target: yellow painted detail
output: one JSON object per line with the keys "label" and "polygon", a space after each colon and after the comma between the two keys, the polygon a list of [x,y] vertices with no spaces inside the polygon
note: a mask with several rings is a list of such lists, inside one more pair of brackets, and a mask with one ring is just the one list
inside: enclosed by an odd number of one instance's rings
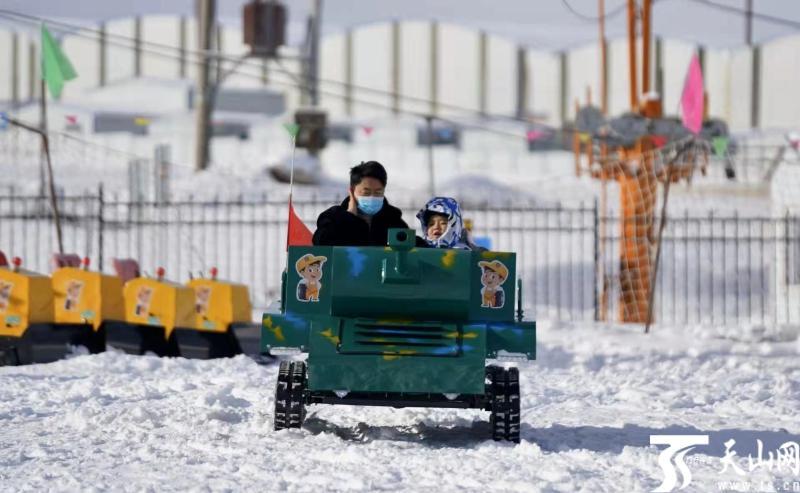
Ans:
{"label": "yellow painted detail", "polygon": [[474,339],[479,337],[479,334],[476,332],[465,332],[463,335],[463,339]]}
{"label": "yellow painted detail", "polygon": [[272,333],[278,341],[284,341],[285,337],[282,332],[282,328],[280,326],[274,325],[271,317],[266,317],[263,321],[263,327]]}
{"label": "yellow painted detail", "polygon": [[384,353],[382,357],[386,361],[391,361],[396,360],[403,356],[409,356],[417,354],[417,351],[411,350],[402,350],[398,352],[388,353]]}
{"label": "yellow painted detail", "polygon": [[456,250],[452,249],[447,249],[443,254],[441,260],[442,265],[446,268],[451,268],[455,265],[456,255]]}
{"label": "yellow painted detail", "polygon": [[499,258],[506,259],[511,257],[514,253],[508,252],[483,251],[485,252],[481,252],[481,257],[485,259],[495,259]]}
{"label": "yellow painted detail", "polygon": [[330,328],[328,328],[324,331],[320,332],[320,334],[336,346],[340,343],[340,340],[338,336],[334,334],[333,330]]}
{"label": "yellow painted detail", "polygon": [[383,325],[405,325],[412,324],[414,321],[410,319],[379,319],[376,324]]}

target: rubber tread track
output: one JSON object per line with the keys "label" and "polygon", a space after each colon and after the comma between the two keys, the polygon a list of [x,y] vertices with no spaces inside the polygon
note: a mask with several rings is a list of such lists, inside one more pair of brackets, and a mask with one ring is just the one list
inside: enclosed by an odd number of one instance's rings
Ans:
{"label": "rubber tread track", "polygon": [[296,362],[282,361],[280,365],[276,386],[274,424],[274,429],[278,430],[290,428],[300,428],[305,418],[304,394],[306,385],[306,366],[304,362]]}
{"label": "rubber tread track", "polygon": [[506,369],[495,366],[488,366],[486,369],[487,387],[492,435],[493,440],[505,440],[520,443],[520,406],[519,373],[517,368]]}

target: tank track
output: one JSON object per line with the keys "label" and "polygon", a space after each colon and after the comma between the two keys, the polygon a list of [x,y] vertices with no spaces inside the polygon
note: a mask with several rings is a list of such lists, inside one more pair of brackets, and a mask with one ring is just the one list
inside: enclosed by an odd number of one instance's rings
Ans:
{"label": "tank track", "polygon": [[306,367],[305,362],[294,361],[296,362],[284,361],[280,363],[276,387],[274,421],[274,429],[278,430],[290,428],[301,428],[306,415],[305,402],[306,376]]}
{"label": "tank track", "polygon": [[19,358],[17,348],[13,346],[7,347],[0,347],[0,367],[5,366],[14,366],[19,365]]}
{"label": "tank track", "polygon": [[511,368],[507,369],[493,365],[486,368],[488,407],[490,414],[490,424],[492,432],[492,438],[497,441],[504,440],[520,443],[520,405],[519,372],[517,368]]}

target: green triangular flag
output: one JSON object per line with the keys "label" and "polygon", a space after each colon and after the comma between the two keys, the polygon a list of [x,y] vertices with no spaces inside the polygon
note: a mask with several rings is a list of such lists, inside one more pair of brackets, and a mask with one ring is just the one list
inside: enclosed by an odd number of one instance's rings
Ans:
{"label": "green triangular flag", "polygon": [[715,157],[721,158],[724,157],[728,150],[729,140],[727,137],[714,137],[712,140],[712,145]]}
{"label": "green triangular flag", "polygon": [[299,131],[300,127],[298,124],[287,123],[283,125],[286,130],[291,136],[292,138],[296,138],[297,135]]}
{"label": "green triangular flag", "polygon": [[78,76],[69,60],[63,52],[58,44],[44,25],[42,25],[41,32],[41,39],[42,79],[46,82],[51,94],[55,98],[59,98],[65,81],[72,80]]}

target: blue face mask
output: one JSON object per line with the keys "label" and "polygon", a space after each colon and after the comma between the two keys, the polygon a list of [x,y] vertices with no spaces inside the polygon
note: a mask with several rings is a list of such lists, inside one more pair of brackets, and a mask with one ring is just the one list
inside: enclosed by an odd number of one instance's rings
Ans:
{"label": "blue face mask", "polygon": [[359,210],[364,214],[370,216],[377,214],[382,208],[384,203],[384,197],[360,196],[356,196],[357,205]]}

